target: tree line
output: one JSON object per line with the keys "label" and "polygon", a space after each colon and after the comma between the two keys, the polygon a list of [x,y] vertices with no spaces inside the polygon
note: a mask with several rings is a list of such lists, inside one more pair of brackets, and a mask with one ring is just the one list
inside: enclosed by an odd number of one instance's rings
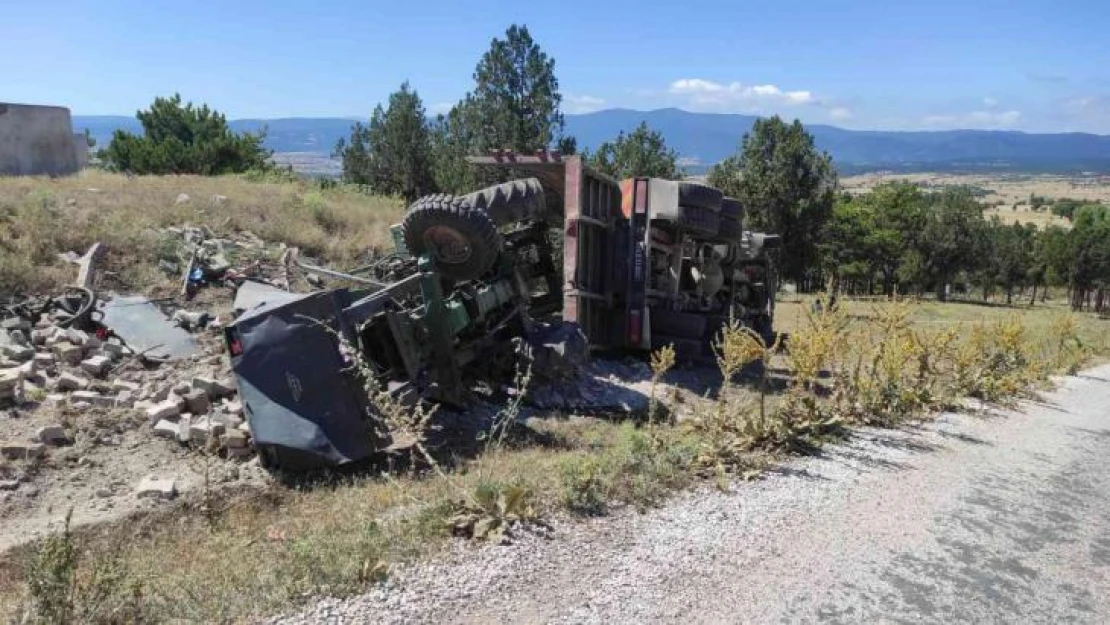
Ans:
{"label": "tree line", "polygon": [[1106,290],[1110,283],[1110,207],[1099,204],[1080,205],[1073,213],[1070,229],[1052,225],[1042,230],[1031,224],[1004,223],[996,216],[985,218],[984,207],[966,187],[951,187],[931,192],[908,182],[889,182],[859,196],[839,194],[817,245],[821,262],[809,269],[829,281],[832,289],[853,294],[923,293],[930,289],[941,301],[953,294],[987,300],[1001,295],[1009,305],[1021,294],[1027,294],[1031,306],[1047,295],[1047,286],[1068,288],[1072,308],[1106,310]]}

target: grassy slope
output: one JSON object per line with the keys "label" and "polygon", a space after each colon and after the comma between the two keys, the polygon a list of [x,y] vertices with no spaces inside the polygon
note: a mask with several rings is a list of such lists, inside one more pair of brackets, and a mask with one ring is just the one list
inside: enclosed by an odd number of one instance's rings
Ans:
{"label": "grassy slope", "polygon": [[[310,183],[288,181],[252,182],[237,176],[210,178],[193,176],[129,177],[90,170],[76,176],[61,178],[0,178],[0,296],[49,289],[72,281],[74,268],[57,259],[57,254],[73,250],[81,253],[97,240],[107,244],[106,269],[117,273],[113,286],[127,290],[147,290],[169,279],[155,270],[160,244],[157,228],[182,225],[209,226],[218,236],[248,229],[267,241],[280,241],[337,266],[349,265],[369,250],[389,245],[388,226],[399,219],[404,207],[400,200],[370,196],[347,190],[317,190]],[[186,202],[175,201],[183,193],[191,198]],[[217,202],[216,195],[227,198]]]}

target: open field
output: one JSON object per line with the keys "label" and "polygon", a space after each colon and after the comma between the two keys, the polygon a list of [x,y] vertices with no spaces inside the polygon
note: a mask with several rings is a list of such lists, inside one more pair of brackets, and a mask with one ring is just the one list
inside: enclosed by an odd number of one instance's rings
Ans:
{"label": "open field", "polygon": [[845,190],[854,194],[863,193],[884,182],[904,180],[918,184],[926,188],[959,185],[978,187],[989,192],[979,199],[985,204],[994,207],[984,212],[988,216],[997,215],[1003,222],[1031,223],[1043,227],[1050,225],[1068,226],[1067,220],[1053,215],[1050,210],[1032,211],[1029,202],[1031,195],[1050,200],[1069,198],[1084,201],[1110,203],[1110,175],[1071,176],[1040,174],[949,174],[937,173],[895,174],[873,173],[843,178],[840,183]]}

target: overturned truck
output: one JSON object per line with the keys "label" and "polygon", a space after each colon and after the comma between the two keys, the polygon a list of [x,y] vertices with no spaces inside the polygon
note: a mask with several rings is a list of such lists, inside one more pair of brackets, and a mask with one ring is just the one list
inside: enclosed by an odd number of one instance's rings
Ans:
{"label": "overturned truck", "polygon": [[[733,317],[770,341],[773,331],[775,272],[769,251],[779,246],[779,236],[742,230],[743,207],[716,189],[695,183],[648,178],[617,181],[585,167],[580,157],[545,153],[529,156],[501,153],[470,159],[477,165],[508,168],[526,177],[461,196],[433,195],[418,199],[393,231],[395,251],[355,274],[326,273],[353,281],[359,286],[263,299],[226,329],[226,339],[255,444],[265,464],[292,469],[348,463],[366,458],[391,444],[377,428],[361,374],[402,400],[424,399],[464,407],[473,382],[514,360],[515,339],[527,340],[551,329],[544,320],[557,319],[578,329],[593,350],[646,351],[673,344],[680,360],[712,359],[712,340]],[[562,267],[555,261],[561,249]]]}

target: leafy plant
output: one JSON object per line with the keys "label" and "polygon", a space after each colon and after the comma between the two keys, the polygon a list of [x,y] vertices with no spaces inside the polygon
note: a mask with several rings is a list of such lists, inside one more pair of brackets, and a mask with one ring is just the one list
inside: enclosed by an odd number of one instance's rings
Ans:
{"label": "leafy plant", "polygon": [[477,486],[470,497],[456,503],[454,515],[447,521],[456,535],[502,544],[510,541],[512,526],[522,522],[539,522],[539,518],[532,503],[533,496],[531,490],[519,485],[507,485],[485,482]]}

